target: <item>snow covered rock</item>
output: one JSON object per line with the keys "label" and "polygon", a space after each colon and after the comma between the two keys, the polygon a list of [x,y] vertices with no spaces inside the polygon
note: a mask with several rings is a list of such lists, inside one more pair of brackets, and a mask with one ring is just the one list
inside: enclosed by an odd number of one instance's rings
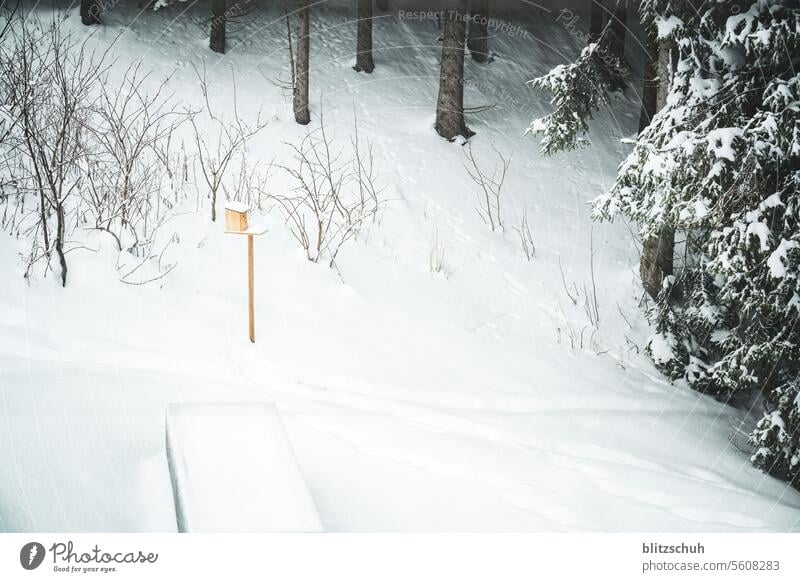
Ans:
{"label": "snow covered rock", "polygon": [[179,532],[323,532],[316,508],[299,468],[276,407],[268,403],[190,403],[168,405],[166,415],[166,444]]}

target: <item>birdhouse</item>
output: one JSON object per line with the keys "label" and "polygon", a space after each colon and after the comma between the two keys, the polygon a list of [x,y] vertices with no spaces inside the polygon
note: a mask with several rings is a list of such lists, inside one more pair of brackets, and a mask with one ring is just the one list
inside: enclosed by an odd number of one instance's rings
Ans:
{"label": "birdhouse", "polygon": [[248,230],[248,209],[247,205],[241,202],[232,201],[226,203],[225,210],[225,230],[231,232],[244,232]]}

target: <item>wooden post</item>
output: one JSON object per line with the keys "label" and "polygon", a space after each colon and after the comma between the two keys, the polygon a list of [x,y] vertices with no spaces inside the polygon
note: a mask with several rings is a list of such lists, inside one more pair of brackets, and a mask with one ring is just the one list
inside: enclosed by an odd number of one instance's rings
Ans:
{"label": "wooden post", "polygon": [[252,234],[248,234],[247,238],[248,246],[248,266],[249,314],[249,334],[250,340],[253,344],[255,341],[255,331],[254,308],[254,242]]}
{"label": "wooden post", "polygon": [[246,205],[240,202],[227,201],[225,211],[225,232],[230,234],[247,235],[248,298],[249,324],[249,340],[255,344],[254,292],[254,236],[261,235],[268,231],[264,227],[250,224],[248,218],[248,210]]}

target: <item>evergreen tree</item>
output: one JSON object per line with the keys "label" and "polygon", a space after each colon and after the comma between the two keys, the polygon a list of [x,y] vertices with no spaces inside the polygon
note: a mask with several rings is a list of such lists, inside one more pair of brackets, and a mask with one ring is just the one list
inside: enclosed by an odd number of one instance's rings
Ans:
{"label": "evergreen tree", "polygon": [[[800,487],[800,251],[800,77],[796,63],[800,52],[800,10],[793,0],[743,0],[725,3],[707,0],[691,4],[674,0],[644,0],[639,10],[646,30],[659,42],[659,89],[664,91],[663,106],[641,132],[631,153],[620,167],[614,187],[595,201],[595,216],[608,220],[622,214],[638,223],[643,240],[678,232],[687,244],[673,275],[667,273],[648,312],[656,329],[647,349],[657,366],[672,379],[682,379],[693,388],[726,399],[742,392],[761,399],[767,410],[751,435],[755,465]],[[576,146],[588,120],[602,101],[608,86],[576,78],[583,73],[600,78],[595,69],[585,64],[588,48],[574,64],[562,67],[547,83],[533,82],[556,92],[556,113],[532,124],[532,130],[543,135],[545,152]],[[665,61],[673,73],[668,83],[662,78]]]}
{"label": "evergreen tree", "polygon": [[559,65],[543,76],[528,82],[531,87],[551,93],[553,96],[550,102],[554,107],[554,111],[545,117],[537,119],[529,126],[527,133],[542,135],[542,152],[546,155],[551,155],[561,151],[570,150],[589,145],[585,136],[588,130],[588,121],[599,107],[607,101],[607,95],[614,85],[614,71],[619,70],[619,60],[613,55],[605,51],[608,26],[597,42],[593,42],[583,49],[576,61],[567,65]]}

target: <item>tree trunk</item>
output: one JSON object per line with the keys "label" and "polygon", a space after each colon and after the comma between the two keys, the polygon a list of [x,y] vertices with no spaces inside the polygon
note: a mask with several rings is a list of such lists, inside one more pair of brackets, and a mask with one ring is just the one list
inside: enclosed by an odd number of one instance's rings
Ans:
{"label": "tree trunk", "polygon": [[642,96],[642,105],[640,114],[639,129],[639,134],[649,125],[653,117],[657,111],[658,89],[657,69],[656,60],[657,46],[653,41],[647,40],[644,62]]}
{"label": "tree trunk", "polygon": [[212,0],[211,5],[211,18],[210,41],[210,47],[212,51],[222,54],[225,54],[226,18],[226,0]]}
{"label": "tree trunk", "polygon": [[297,52],[295,78],[293,93],[293,107],[296,123],[303,125],[310,123],[309,102],[309,53],[310,49],[309,26],[309,11],[308,0],[298,0],[298,12],[299,24],[297,38]]}
{"label": "tree trunk", "polygon": [[628,75],[629,68],[625,56],[625,51],[627,12],[627,0],[606,0],[606,8],[610,18],[607,31],[608,37],[607,42],[608,50],[607,54],[611,57],[619,60],[619,66],[613,66],[611,78],[611,90],[620,91],[625,89],[625,79]]}
{"label": "tree trunk", "polygon": [[464,63],[464,50],[466,27],[466,0],[450,0],[444,26],[444,34],[440,74],[440,81],[436,115],[436,130],[439,135],[451,141],[459,135],[467,138],[475,134],[465,124],[463,107]]}
{"label": "tree trunk", "polygon": [[81,23],[88,26],[102,23],[100,20],[101,4],[100,0],[81,0],[80,7]]}
{"label": "tree trunk", "polygon": [[[665,226],[658,234],[647,239],[643,243],[643,248],[640,263],[640,275],[646,292],[655,299],[662,288],[665,277],[673,274],[674,264],[674,229]],[[658,76],[656,107],[657,111],[664,107],[668,95],[670,79],[674,71],[674,47],[671,43],[659,42],[657,66]]]}
{"label": "tree trunk", "polygon": [[212,173],[212,186],[210,194],[211,202],[211,218],[212,222],[216,222],[216,212],[217,192],[219,185],[216,173]]}
{"label": "tree trunk", "polygon": [[473,60],[479,63],[484,63],[489,61],[490,57],[488,45],[488,0],[472,0],[471,15],[469,24],[467,46]]}
{"label": "tree trunk", "polygon": [[625,47],[627,27],[626,28],[627,18],[627,0],[609,0],[608,10],[612,13],[610,29],[611,37],[611,48],[612,54],[617,55],[624,63],[625,57]]}
{"label": "tree trunk", "polygon": [[673,274],[674,246],[674,229],[665,226],[657,235],[647,238],[643,243],[643,248],[640,263],[640,274],[644,288],[652,298],[656,299],[663,285],[664,278]]}
{"label": "tree trunk", "polygon": [[62,287],[66,287],[67,271],[68,271],[63,246],[65,234],[65,219],[63,203],[59,202],[56,207],[57,228],[56,233],[55,248],[59,259],[61,270]]}
{"label": "tree trunk", "polygon": [[599,38],[602,32],[604,24],[604,19],[603,0],[590,0],[590,9],[589,38],[589,42],[596,42]]}
{"label": "tree trunk", "polygon": [[366,73],[371,73],[374,69],[374,65],[372,53],[372,25],[373,11],[372,0],[357,0],[357,46],[356,63],[354,67],[355,71],[362,71]]}
{"label": "tree trunk", "polygon": [[47,221],[46,202],[43,189],[40,182],[39,187],[39,202],[40,206],[39,211],[40,211],[39,216],[43,231],[43,240],[45,249],[45,253],[49,256],[50,252],[49,231]]}

